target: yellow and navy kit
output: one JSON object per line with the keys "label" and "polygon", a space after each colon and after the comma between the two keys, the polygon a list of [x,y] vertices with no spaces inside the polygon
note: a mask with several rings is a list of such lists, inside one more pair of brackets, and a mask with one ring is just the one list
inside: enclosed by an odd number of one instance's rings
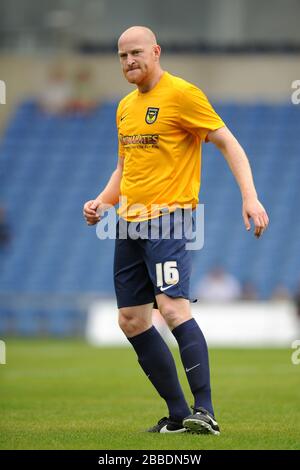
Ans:
{"label": "yellow and navy kit", "polygon": [[194,208],[198,202],[198,195],[200,187],[201,157],[201,144],[206,138],[209,131],[223,127],[224,123],[212,107],[204,93],[197,87],[180,78],[164,72],[156,86],[147,93],[141,93],[137,89],[123,98],[119,104],[116,117],[118,131],[119,149],[119,156],[124,158],[124,165],[121,183],[121,196],[123,200],[119,209],[119,215],[129,221],[145,220],[156,217],[160,214],[160,210],[168,206],[172,211],[179,207],[190,206]]}

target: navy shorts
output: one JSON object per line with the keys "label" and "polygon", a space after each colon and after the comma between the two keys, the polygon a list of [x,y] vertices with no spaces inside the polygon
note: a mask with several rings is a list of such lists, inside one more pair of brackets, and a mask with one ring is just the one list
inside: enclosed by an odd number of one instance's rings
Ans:
{"label": "navy shorts", "polygon": [[193,216],[191,210],[178,209],[174,212],[140,223],[127,222],[123,219],[118,220],[115,246],[114,265],[114,282],[118,308],[147,304],[155,301],[155,296],[162,293],[174,298],[182,298],[189,299],[189,290],[192,260],[192,252],[186,249],[186,243],[190,240],[189,235],[194,226]]}

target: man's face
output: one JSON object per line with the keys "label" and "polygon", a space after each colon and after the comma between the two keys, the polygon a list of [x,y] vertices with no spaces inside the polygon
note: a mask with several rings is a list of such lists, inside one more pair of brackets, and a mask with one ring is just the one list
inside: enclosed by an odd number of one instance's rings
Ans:
{"label": "man's face", "polygon": [[126,39],[124,39],[119,42],[119,55],[120,61],[125,78],[131,83],[138,85],[146,82],[151,77],[158,60],[160,48],[156,45],[154,45],[141,41]]}

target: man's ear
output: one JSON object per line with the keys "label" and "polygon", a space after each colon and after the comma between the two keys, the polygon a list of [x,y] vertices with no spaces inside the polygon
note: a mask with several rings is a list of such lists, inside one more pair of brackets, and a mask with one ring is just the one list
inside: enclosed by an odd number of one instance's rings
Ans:
{"label": "man's ear", "polygon": [[155,55],[155,59],[158,61],[160,57],[161,51],[161,49],[159,45],[154,45],[153,50]]}

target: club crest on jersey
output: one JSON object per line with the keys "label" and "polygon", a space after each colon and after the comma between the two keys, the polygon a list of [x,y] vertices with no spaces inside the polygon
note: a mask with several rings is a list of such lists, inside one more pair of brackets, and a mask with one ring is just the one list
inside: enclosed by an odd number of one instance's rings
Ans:
{"label": "club crest on jersey", "polygon": [[157,119],[158,114],[159,110],[159,108],[152,107],[148,107],[146,114],[146,115],[145,119],[147,124],[153,124]]}

